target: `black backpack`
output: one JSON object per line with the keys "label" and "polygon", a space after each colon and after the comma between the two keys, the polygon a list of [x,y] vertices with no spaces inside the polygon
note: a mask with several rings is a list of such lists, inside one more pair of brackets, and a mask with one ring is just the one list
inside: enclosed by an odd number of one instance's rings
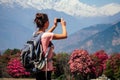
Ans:
{"label": "black backpack", "polygon": [[[45,54],[47,55],[43,55],[44,51],[43,53],[43,50],[41,42],[41,37],[43,33],[39,34],[32,35],[34,36],[28,41],[27,42],[24,47],[21,51],[21,61],[23,65],[24,68],[28,71],[32,72],[36,72],[37,70],[41,70],[45,65],[46,63],[47,65],[47,57],[48,53]],[[50,42],[49,47],[52,47],[53,43],[52,45],[52,42]]]}

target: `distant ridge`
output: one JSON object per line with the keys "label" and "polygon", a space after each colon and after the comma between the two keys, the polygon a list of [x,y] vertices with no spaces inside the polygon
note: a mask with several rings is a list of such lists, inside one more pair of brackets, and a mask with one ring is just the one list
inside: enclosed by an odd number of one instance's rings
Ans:
{"label": "distant ridge", "polygon": [[80,48],[82,48],[86,49],[90,52],[92,53],[98,50],[102,50],[101,49],[106,51],[108,53],[113,53],[120,52],[120,22],[117,23],[113,25],[107,29],[92,36],[87,39],[88,40],[83,41],[81,45],[80,44]]}
{"label": "distant ridge", "polygon": [[[70,36],[70,38],[65,41],[63,41],[60,43],[64,42],[64,47],[60,47],[59,49],[60,44],[59,42],[58,51],[63,51],[70,52],[74,50],[75,49],[84,49],[88,51],[90,53],[92,53],[98,50],[104,50],[108,53],[120,52],[120,22],[117,23],[112,25],[110,24],[106,25],[106,24],[97,25],[93,27],[89,27],[81,30]],[[86,30],[83,32],[87,34],[83,34],[82,30]],[[70,43],[69,44],[69,45],[66,44]],[[62,43],[61,45],[63,45]]]}
{"label": "distant ridge", "polygon": [[55,43],[56,47],[56,51],[59,52],[63,51],[70,52],[74,50],[75,49],[80,48],[80,44],[89,37],[90,37],[95,34],[100,32],[103,31],[111,26],[111,24],[98,24],[96,25],[84,28],[80,30],[69,36],[68,37],[67,39],[59,41],[58,44],[56,41]]}

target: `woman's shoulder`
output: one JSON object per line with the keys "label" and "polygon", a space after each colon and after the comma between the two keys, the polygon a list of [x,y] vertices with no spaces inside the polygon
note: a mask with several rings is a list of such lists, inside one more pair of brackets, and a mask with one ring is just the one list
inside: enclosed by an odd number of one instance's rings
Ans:
{"label": "woman's shoulder", "polygon": [[49,37],[54,35],[54,33],[50,32],[44,32],[42,36],[43,37]]}

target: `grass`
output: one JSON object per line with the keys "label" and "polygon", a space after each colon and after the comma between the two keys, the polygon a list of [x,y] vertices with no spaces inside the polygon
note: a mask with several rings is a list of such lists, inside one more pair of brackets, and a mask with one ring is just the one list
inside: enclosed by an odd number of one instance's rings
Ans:
{"label": "grass", "polygon": [[[37,80],[34,78],[0,78],[0,80]],[[52,80],[54,80],[53,78]]]}
{"label": "grass", "polygon": [[34,79],[32,78],[0,78],[0,80],[35,80],[35,77]]}

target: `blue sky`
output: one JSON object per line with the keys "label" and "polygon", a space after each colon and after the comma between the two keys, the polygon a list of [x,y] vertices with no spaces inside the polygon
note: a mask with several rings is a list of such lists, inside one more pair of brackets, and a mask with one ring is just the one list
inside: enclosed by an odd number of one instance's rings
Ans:
{"label": "blue sky", "polygon": [[120,0],[78,0],[81,2],[85,3],[89,5],[93,5],[99,7],[107,4],[114,3],[120,4]]}

